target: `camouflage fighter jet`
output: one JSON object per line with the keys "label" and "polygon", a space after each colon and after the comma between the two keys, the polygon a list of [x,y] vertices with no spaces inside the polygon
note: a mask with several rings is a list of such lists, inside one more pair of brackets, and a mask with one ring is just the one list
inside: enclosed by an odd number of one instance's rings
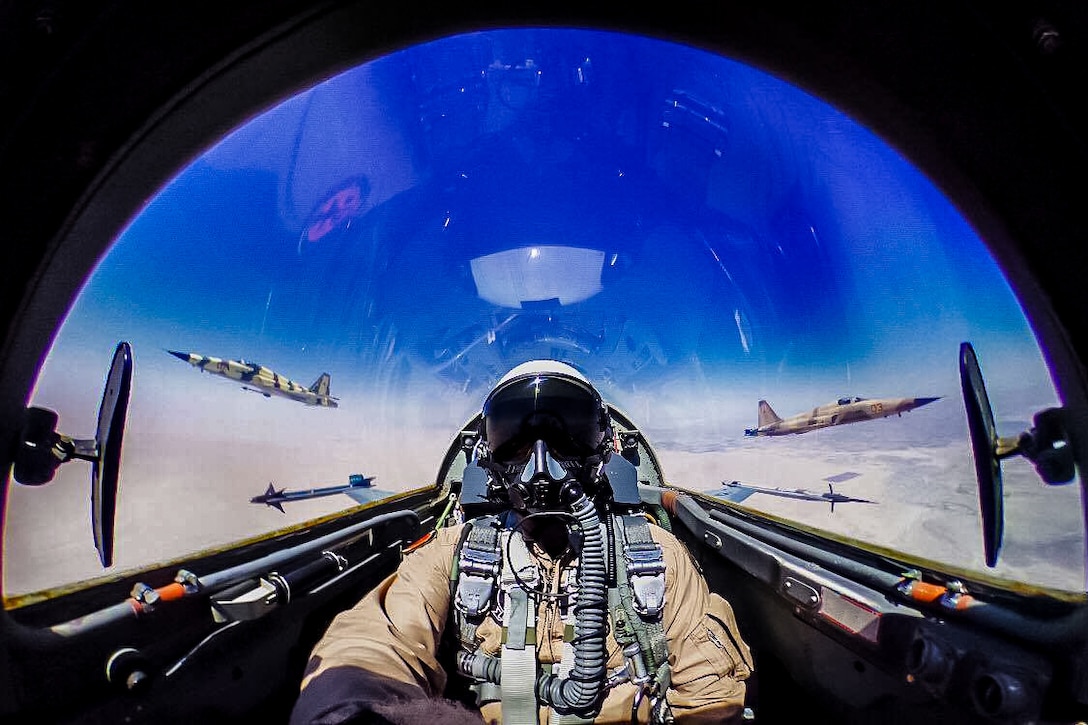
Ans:
{"label": "camouflage fighter jet", "polygon": [[898,415],[938,400],[938,397],[868,399],[859,397],[846,397],[811,410],[785,419],[780,418],[765,400],[759,400],[757,428],[745,428],[745,436],[774,436],[790,434],[799,434],[822,428]]}
{"label": "camouflage fighter jet", "polygon": [[267,397],[278,395],[307,405],[338,408],[337,399],[329,394],[330,384],[330,374],[324,373],[308,388],[285,377],[262,365],[242,360],[228,360],[191,353],[187,353],[168,350],[170,354],[204,371],[243,383],[243,389],[261,394]]}

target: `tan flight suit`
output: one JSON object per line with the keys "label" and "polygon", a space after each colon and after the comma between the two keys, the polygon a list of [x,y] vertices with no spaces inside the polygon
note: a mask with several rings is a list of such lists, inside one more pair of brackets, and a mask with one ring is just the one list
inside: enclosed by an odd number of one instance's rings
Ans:
{"label": "tan flight suit", "polygon": [[[312,653],[310,669],[302,684],[302,698],[307,698],[306,688],[332,668],[356,667],[419,687],[431,697],[441,697],[448,677],[435,658],[444,628],[450,623],[451,594],[449,577],[463,525],[440,530],[433,541],[406,556],[399,569],[368,594],[355,607],[338,615]],[[729,722],[740,719],[745,693],[744,681],[752,671],[750,651],[741,638],[730,605],[717,594],[713,594],[685,548],[671,533],[651,524],[651,537],[662,546],[666,572],[666,592],[662,622],[673,672],[667,699],[678,722]],[[559,662],[562,654],[563,623],[554,600],[544,599],[537,612],[537,657],[541,663]],[[609,691],[596,723],[629,723],[636,687],[626,682]],[[484,638],[480,649],[491,656],[500,654],[501,625],[489,616],[480,626],[476,636]],[[621,650],[610,632],[606,641],[609,671],[624,665]],[[533,546],[543,581],[556,577],[554,563]],[[481,710],[484,721],[501,723],[501,702],[485,704]],[[640,722],[648,720],[648,697],[640,705]],[[540,708],[540,723],[549,723],[550,708]]]}

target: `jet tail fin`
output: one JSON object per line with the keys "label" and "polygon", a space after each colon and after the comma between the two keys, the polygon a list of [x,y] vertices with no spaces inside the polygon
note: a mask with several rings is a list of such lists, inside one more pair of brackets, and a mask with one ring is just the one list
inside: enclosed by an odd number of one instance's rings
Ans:
{"label": "jet tail fin", "polygon": [[766,400],[760,400],[758,404],[758,426],[761,427],[775,423],[780,421],[781,419],[773,410]]}
{"label": "jet tail fin", "polygon": [[327,373],[322,373],[316,381],[310,386],[309,390],[314,393],[321,396],[329,396],[331,376]]}

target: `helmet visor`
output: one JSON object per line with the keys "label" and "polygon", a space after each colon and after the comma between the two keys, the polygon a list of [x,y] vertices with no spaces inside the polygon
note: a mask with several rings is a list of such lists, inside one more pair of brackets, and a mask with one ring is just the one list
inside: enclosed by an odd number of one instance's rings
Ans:
{"label": "helmet visor", "polygon": [[606,424],[603,406],[595,391],[576,379],[558,376],[541,375],[513,381],[493,392],[485,402],[483,410],[485,437],[495,462],[505,465],[526,463],[536,440],[544,440],[551,454],[559,460],[570,460],[588,457],[596,453],[605,435]]}

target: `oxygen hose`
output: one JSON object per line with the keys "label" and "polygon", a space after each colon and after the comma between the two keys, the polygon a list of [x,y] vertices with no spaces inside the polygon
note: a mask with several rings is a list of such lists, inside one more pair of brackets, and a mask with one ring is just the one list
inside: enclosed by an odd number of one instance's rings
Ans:
{"label": "oxygen hose", "polygon": [[[574,661],[572,669],[567,678],[549,674],[542,675],[537,681],[536,694],[541,703],[552,706],[561,714],[573,713],[585,717],[595,716],[598,710],[605,681],[607,661],[606,638],[607,630],[606,567],[605,544],[600,519],[593,504],[578,487],[569,493],[578,497],[569,505],[583,532],[583,545],[580,560],[580,585],[575,606]],[[501,659],[487,655],[461,651],[457,656],[458,667],[461,672],[477,679],[499,684],[501,680]]]}
{"label": "oxygen hose", "polygon": [[574,663],[568,678],[562,678],[550,674],[542,675],[537,682],[537,695],[541,702],[551,705],[561,714],[595,715],[599,707],[606,674],[607,656],[605,640],[607,630],[606,567],[605,546],[600,519],[592,502],[578,488],[576,500],[569,505],[583,532],[583,545],[580,561],[580,585],[575,606]]}
{"label": "oxygen hose", "polygon": [[457,653],[456,660],[459,671],[463,674],[478,680],[490,682],[497,684],[501,683],[501,660],[497,657],[476,653],[472,653],[462,650]]}

